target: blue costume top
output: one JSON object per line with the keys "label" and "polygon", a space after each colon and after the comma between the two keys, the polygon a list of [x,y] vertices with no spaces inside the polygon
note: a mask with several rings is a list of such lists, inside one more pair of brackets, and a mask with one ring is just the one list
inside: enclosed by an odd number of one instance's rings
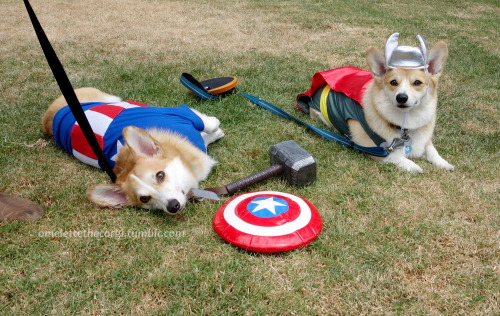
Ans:
{"label": "blue costume top", "polygon": [[[187,139],[194,145],[206,153],[206,147],[200,133],[204,128],[204,124],[200,117],[184,104],[178,107],[152,107],[132,101],[113,103],[81,103],[82,107],[97,139],[110,166],[114,167],[118,152],[125,143],[122,134],[123,129],[128,126],[134,126],[145,129],[156,128],[171,131]],[[53,134],[57,145],[83,162],[91,165],[100,168],[96,157],[85,138],[69,107],[65,106],[56,113],[53,122]]]}

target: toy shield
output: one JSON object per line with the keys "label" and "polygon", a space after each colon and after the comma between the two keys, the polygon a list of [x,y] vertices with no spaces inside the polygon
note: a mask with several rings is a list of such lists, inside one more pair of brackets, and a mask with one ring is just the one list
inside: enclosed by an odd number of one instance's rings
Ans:
{"label": "toy shield", "polygon": [[271,191],[260,191],[247,193],[235,196],[229,200],[216,212],[213,222],[214,229],[223,239],[232,244],[249,251],[266,253],[281,252],[295,249],[306,245],[318,236],[322,228],[322,221],[319,213],[315,207],[307,200],[291,194]]}

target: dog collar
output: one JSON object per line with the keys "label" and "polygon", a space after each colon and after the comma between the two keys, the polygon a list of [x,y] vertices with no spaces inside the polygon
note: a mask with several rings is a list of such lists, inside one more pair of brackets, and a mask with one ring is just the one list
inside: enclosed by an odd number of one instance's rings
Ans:
{"label": "dog collar", "polygon": [[401,126],[390,123],[390,125],[392,128],[402,130],[402,127]]}
{"label": "dog collar", "polygon": [[385,50],[386,68],[389,69],[401,68],[410,69],[428,69],[428,46],[426,40],[420,35],[415,36],[419,41],[421,45],[421,48],[408,46],[398,46],[399,33],[393,33],[388,39],[385,46]]}

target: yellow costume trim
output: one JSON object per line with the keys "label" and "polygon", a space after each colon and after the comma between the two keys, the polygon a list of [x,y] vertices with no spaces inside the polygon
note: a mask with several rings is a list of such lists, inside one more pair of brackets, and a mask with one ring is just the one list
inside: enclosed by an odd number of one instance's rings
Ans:
{"label": "yellow costume trim", "polygon": [[329,93],[331,89],[329,85],[326,85],[322,91],[320,98],[320,110],[323,117],[332,125],[333,125],[329,118],[327,108],[327,101]]}

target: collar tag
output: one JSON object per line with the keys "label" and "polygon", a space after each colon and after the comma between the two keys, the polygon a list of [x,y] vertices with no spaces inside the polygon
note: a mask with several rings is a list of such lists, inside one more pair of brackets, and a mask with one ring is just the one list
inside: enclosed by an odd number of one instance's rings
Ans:
{"label": "collar tag", "polygon": [[409,138],[404,142],[405,149],[405,153],[407,154],[411,152],[412,148],[411,146],[412,142],[411,138],[407,137]]}

